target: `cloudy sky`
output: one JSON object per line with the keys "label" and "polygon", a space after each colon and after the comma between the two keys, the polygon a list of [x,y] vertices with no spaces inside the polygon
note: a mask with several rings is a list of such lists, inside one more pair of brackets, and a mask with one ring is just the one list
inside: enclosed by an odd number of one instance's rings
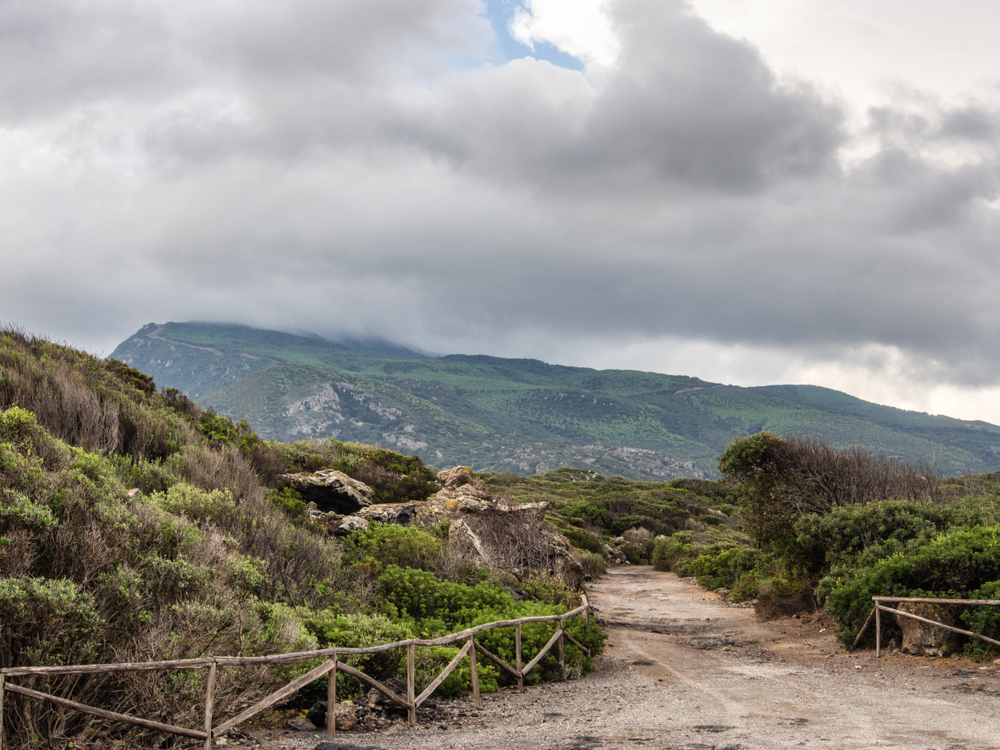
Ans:
{"label": "cloudy sky", "polygon": [[815,383],[904,408],[1000,421],[1000,2],[985,0],[280,0],[0,0],[0,320],[105,355],[147,321],[219,320],[337,335],[375,335],[434,352],[488,353],[579,365],[654,370],[737,384]]}

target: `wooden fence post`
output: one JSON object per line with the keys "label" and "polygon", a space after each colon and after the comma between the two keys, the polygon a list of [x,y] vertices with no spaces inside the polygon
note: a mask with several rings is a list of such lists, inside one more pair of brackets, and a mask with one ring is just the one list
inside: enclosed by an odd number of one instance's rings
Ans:
{"label": "wooden fence post", "polygon": [[0,672],[0,750],[3,750],[5,743],[4,716],[4,704],[5,682],[5,675]]}
{"label": "wooden fence post", "polygon": [[521,624],[519,621],[515,626],[516,665],[516,668],[518,672],[518,687],[522,692],[524,687],[522,669],[521,632]]}
{"label": "wooden fence post", "polygon": [[564,620],[559,620],[557,626],[559,635],[558,644],[558,654],[560,674],[560,679],[565,681],[565,664],[564,641]]}
{"label": "wooden fence post", "polygon": [[335,651],[331,658],[335,667],[328,673],[327,706],[326,722],[327,726],[327,736],[332,743],[335,739],[336,723],[336,693],[337,667],[337,656]]}
{"label": "wooden fence post", "polygon": [[474,640],[475,635],[470,635],[469,639],[470,647],[469,655],[474,707],[480,707],[482,704],[480,694],[476,656],[476,652]]}
{"label": "wooden fence post", "polygon": [[589,632],[591,626],[590,613],[590,607],[588,598],[585,593],[582,596],[583,604],[585,607],[585,615],[586,627]]}
{"label": "wooden fence post", "polygon": [[876,603],[876,658],[880,658],[881,634],[881,606]]}
{"label": "wooden fence post", "polygon": [[415,644],[411,641],[407,647],[407,700],[410,705],[408,712],[408,722],[411,727],[416,727],[415,685]]}
{"label": "wooden fence post", "polygon": [[206,688],[205,707],[204,726],[206,734],[205,745],[204,743],[205,750],[211,750],[212,744],[212,731],[214,708],[217,664],[214,660],[207,669],[209,669]]}

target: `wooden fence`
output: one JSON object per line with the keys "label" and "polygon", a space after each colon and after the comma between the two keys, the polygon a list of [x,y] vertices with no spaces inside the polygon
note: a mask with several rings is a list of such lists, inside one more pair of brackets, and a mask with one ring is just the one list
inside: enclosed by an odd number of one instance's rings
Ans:
{"label": "wooden fence", "polygon": [[874,607],[859,632],[850,650],[856,647],[874,618],[876,625],[876,658],[880,657],[881,647],[881,613],[885,612],[912,619],[993,644],[1000,646],[1000,641],[969,631],[958,628],[895,608],[885,606],[881,602],[908,603],[923,603],[943,605],[977,605],[1000,606],[1000,600],[939,599],[935,598],[903,597],[873,596]]}
{"label": "wooden fence", "polygon": [[[332,673],[328,683],[327,735],[332,741],[335,737],[336,671],[343,672],[374,688],[407,711],[410,726],[416,725],[416,710],[441,684],[467,655],[469,661],[474,705],[481,705],[477,664],[477,651],[517,679],[519,688],[523,689],[523,679],[556,644],[561,674],[565,671],[564,640],[568,640],[589,656],[591,651],[565,631],[564,623],[567,618],[583,615],[590,628],[590,606],[585,594],[580,607],[560,615],[528,617],[486,624],[431,640],[412,639],[366,648],[336,648],[260,657],[215,657],[143,663],[39,667],[16,667],[0,669],[0,750],[6,746],[3,724],[5,693],[11,693],[46,702],[109,720],[122,722],[162,732],[202,740],[206,749],[212,748],[213,737],[219,737],[261,712],[283,701],[300,689],[323,676]],[[180,727],[101,709],[33,690],[10,682],[10,678],[33,675],[105,674],[119,672],[186,669],[207,669],[203,729]],[[291,663],[324,657],[323,663],[225,722],[213,727],[217,667]],[[396,648],[407,648],[407,696],[400,696],[384,684],[339,660],[343,656],[378,653]],[[415,695],[415,650],[417,646],[442,646],[465,640],[461,649],[441,673],[419,695]],[[538,654],[522,667],[521,625],[539,622],[557,622],[555,633]],[[475,636],[485,631],[507,627],[515,628],[515,666],[509,664],[476,641]]]}

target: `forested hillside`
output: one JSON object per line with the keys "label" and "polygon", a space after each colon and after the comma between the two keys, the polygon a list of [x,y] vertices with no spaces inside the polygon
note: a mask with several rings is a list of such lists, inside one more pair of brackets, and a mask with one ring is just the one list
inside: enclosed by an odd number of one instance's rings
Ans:
{"label": "forested hillside", "polygon": [[437,467],[469,462],[477,469],[527,474],[542,473],[564,466],[578,466],[639,479],[717,476],[716,459],[733,437],[761,432],[818,436],[838,446],[856,445],[913,461],[926,461],[945,474],[1000,470],[1000,428],[984,422],[965,421],[876,405],[829,389],[805,385],[744,388],[655,373],[556,366],[537,361],[458,355],[431,358],[400,350],[365,351],[362,344],[342,345],[316,337],[205,323],[149,324],[118,347],[111,355],[230,417],[249,419],[265,438],[285,440],[324,436],[378,443],[419,455]]}

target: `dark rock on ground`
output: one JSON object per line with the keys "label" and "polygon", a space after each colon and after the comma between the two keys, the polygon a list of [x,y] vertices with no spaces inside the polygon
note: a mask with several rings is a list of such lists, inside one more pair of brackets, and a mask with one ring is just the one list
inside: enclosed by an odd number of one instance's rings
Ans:
{"label": "dark rock on ground", "polygon": [[291,717],[285,723],[285,727],[292,730],[300,732],[314,732],[317,730],[317,726],[307,718],[303,717]]}
{"label": "dark rock on ground", "polygon": [[[372,709],[379,709],[383,710],[388,714],[405,714],[408,710],[387,697],[379,691],[373,688],[367,694],[368,702]],[[407,694],[407,686],[405,682],[396,678],[390,678],[383,683],[398,696],[405,699]]]}
{"label": "dark rock on ground", "polygon": [[[336,704],[336,729],[343,731],[349,731],[355,729],[358,721],[355,704],[351,701],[341,701]],[[326,701],[316,702],[305,717],[318,727],[326,727],[328,705]]]}

